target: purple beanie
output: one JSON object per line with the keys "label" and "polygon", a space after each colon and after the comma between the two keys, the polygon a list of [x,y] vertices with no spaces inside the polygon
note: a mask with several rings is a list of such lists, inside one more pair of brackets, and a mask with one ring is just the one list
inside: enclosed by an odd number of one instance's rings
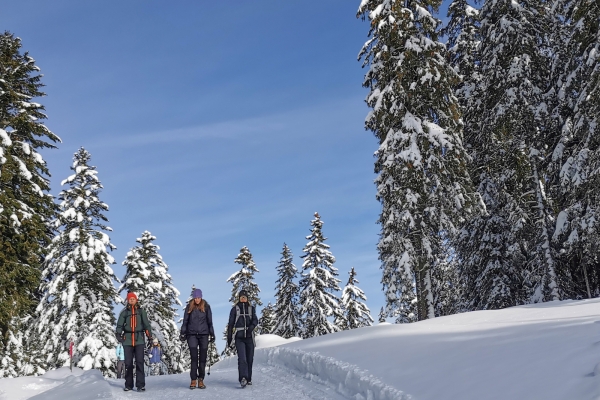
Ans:
{"label": "purple beanie", "polygon": [[202,298],[202,291],[199,289],[194,289],[192,293],[192,297],[195,298]]}

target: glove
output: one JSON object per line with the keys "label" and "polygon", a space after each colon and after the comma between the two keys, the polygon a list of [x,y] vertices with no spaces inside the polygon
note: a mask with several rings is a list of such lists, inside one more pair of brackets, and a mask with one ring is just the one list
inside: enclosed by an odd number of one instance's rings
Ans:
{"label": "glove", "polygon": [[230,346],[231,346],[232,339],[231,336],[228,336],[227,339],[227,345]]}
{"label": "glove", "polygon": [[210,343],[214,343],[215,341],[215,337],[211,335],[210,337],[209,335],[209,341]]}
{"label": "glove", "polygon": [[124,333],[116,333],[116,338],[118,342],[123,343],[125,338],[123,337],[125,336]]}
{"label": "glove", "polygon": [[185,342],[187,338],[188,337],[184,334],[180,334],[179,339],[180,337],[180,341]]}

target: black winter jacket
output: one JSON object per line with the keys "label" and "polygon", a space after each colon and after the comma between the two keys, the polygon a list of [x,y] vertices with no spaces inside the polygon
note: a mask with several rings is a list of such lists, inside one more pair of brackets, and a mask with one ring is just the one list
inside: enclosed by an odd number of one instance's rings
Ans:
{"label": "black winter jacket", "polygon": [[[227,343],[231,343],[233,332],[233,328],[236,327],[236,337],[250,337],[254,329],[258,324],[258,319],[256,313],[256,308],[252,306],[247,302],[239,302],[230,310],[229,320],[227,328]],[[236,324],[237,309],[235,308],[240,307],[240,316]],[[247,316],[250,312],[250,308],[252,316]]]}
{"label": "black winter jacket", "polygon": [[206,301],[205,304],[205,312],[201,312],[198,308],[194,308],[190,314],[188,311],[190,306],[189,302],[184,312],[184,319],[181,328],[181,335],[191,336],[192,335],[208,335],[215,337],[212,319],[212,314],[210,306]]}

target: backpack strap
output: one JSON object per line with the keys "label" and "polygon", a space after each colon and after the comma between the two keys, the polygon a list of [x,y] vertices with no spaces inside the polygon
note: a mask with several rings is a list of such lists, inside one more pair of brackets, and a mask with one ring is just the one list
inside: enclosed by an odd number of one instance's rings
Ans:
{"label": "backpack strap", "polygon": [[248,313],[246,314],[241,314],[241,311],[239,305],[236,305],[236,318],[234,324],[234,329],[238,329],[236,327],[238,320],[240,317],[242,315],[250,317],[250,321],[252,318],[253,307],[252,306],[248,304]]}

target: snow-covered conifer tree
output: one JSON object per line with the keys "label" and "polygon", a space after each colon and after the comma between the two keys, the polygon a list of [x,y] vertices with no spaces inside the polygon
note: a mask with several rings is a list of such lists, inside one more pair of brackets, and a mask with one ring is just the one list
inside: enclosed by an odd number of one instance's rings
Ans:
{"label": "snow-covered conifer tree", "polygon": [[32,330],[27,328],[31,325],[32,317],[27,316],[23,318],[16,318],[12,321],[13,329],[8,330],[8,339],[5,344],[0,344],[0,355],[0,378],[4,378],[33,375],[43,375],[45,371],[42,366],[44,361],[40,359],[39,343],[36,336],[31,336]]}
{"label": "snow-covered conifer tree", "polygon": [[258,329],[256,333],[259,334],[269,334],[273,333],[274,328],[276,320],[276,316],[274,312],[274,306],[269,302],[261,311],[261,315],[259,319],[259,324]]}
{"label": "snow-covered conifer tree", "polygon": [[231,282],[233,286],[230,299],[229,300],[233,305],[237,303],[240,290],[245,290],[248,294],[248,302],[253,306],[260,306],[262,303],[259,296],[260,290],[254,279],[254,273],[260,272],[259,271],[256,266],[250,251],[245,245],[240,251],[234,262],[241,265],[240,270],[231,275],[227,280],[227,282]]}
{"label": "snow-covered conifer tree", "polygon": [[566,106],[561,114],[562,118],[562,136],[554,150],[553,160],[556,165],[557,179],[557,196],[560,210],[553,235],[553,242],[558,245],[563,268],[560,272],[560,280],[569,298],[594,297],[600,296],[600,262],[597,250],[600,246],[600,129],[600,4],[593,0],[574,0],[566,4],[566,31],[569,35],[565,44],[561,43],[569,52],[562,79],[559,83],[559,98]]}
{"label": "snow-covered conifer tree", "polygon": [[470,5],[467,0],[453,0],[448,7],[448,13],[449,21],[442,31],[448,38],[446,45],[450,59],[450,64],[460,76],[461,80],[455,88],[455,94],[464,112],[465,108],[469,106],[472,95],[478,80],[477,46],[480,40],[479,35],[479,11]]}
{"label": "snow-covered conifer tree", "polygon": [[469,309],[500,308],[535,301],[558,299],[561,295],[557,284],[554,251],[550,243],[549,229],[553,218],[546,187],[547,179],[544,168],[549,156],[547,144],[555,140],[548,112],[550,99],[547,94],[553,86],[549,80],[551,60],[548,55],[552,53],[550,38],[551,15],[546,2],[524,0],[517,3],[506,0],[489,0],[483,6],[481,12],[481,42],[478,49],[481,80],[475,92],[476,102],[466,115],[473,119],[466,124],[475,127],[473,134],[466,138],[471,150],[473,178],[487,208],[487,214],[474,217],[464,226],[456,246]]}
{"label": "snow-covered conifer tree", "polygon": [[293,263],[293,256],[291,251],[288,246],[284,243],[282,252],[282,256],[277,267],[278,275],[275,298],[274,314],[276,317],[275,325],[272,333],[285,338],[288,338],[301,335],[299,314],[297,302],[298,302],[298,285],[294,282],[297,275],[297,271],[296,267]]}
{"label": "snow-covered conifer tree", "polygon": [[6,31],[0,36],[0,289],[0,349],[8,350],[20,333],[16,331],[14,321],[32,315],[39,299],[35,294],[40,282],[41,266],[46,247],[50,243],[53,233],[49,223],[55,217],[56,209],[52,196],[48,194],[49,188],[49,172],[39,150],[54,147],[53,143],[61,140],[42,123],[46,118],[44,106],[32,100],[43,96],[40,70],[35,64],[35,60],[26,52],[21,51],[21,39]]}
{"label": "snow-covered conifer tree", "polygon": [[299,283],[300,297],[300,313],[302,324],[302,334],[303,338],[319,336],[338,331],[337,327],[327,318],[331,317],[338,318],[342,313],[336,293],[340,291],[337,268],[334,267],[335,258],[329,250],[330,246],[326,244],[322,231],[323,222],[319,214],[315,213],[315,219],[311,221],[311,234],[305,238],[309,240],[304,249],[302,271],[302,276]]}
{"label": "snow-covered conifer tree", "polygon": [[117,343],[114,333],[116,323],[112,303],[119,298],[112,282],[117,280],[110,265],[115,261],[108,251],[114,249],[107,233],[112,229],[105,225],[107,219],[104,214],[109,207],[98,198],[102,187],[95,167],[89,165],[90,154],[82,148],[74,154],[74,162],[71,168],[75,173],[61,183],[69,187],[60,193],[60,213],[54,224],[59,231],[49,246],[39,291],[43,296],[37,308],[36,334],[40,342],[44,344],[43,353],[50,369],[69,364],[68,341],[72,338],[75,344],[75,365],[84,369],[99,369],[107,376],[114,376],[115,347]]}
{"label": "snow-covered conifer tree", "polygon": [[210,342],[209,344],[207,358],[207,366],[211,366],[215,364],[220,361],[221,358],[218,352],[218,350],[216,346],[216,342]]}
{"label": "snow-covered conifer tree", "polygon": [[396,1],[392,0],[363,0],[357,14],[370,20],[370,38],[363,47],[360,55],[369,69],[362,84],[371,90],[365,102],[372,108],[366,119],[366,128],[372,131],[379,141],[375,164],[377,196],[383,207],[379,220],[381,232],[378,246],[386,304],[386,313],[398,322],[410,322],[434,317],[431,268],[446,244],[471,212],[472,205],[478,203],[468,171],[468,156],[463,146],[460,107],[453,91],[459,82],[459,77],[449,64],[445,45],[438,40],[440,21],[431,14],[439,8],[441,0]]}
{"label": "snow-covered conifer tree", "polygon": [[179,355],[179,331],[175,321],[177,317],[176,307],[182,305],[179,299],[180,292],[174,287],[171,276],[168,272],[168,266],[163,260],[159,253],[160,247],[153,243],[157,239],[150,232],[144,231],[141,238],[135,240],[140,244],[129,251],[123,264],[127,269],[118,293],[133,292],[138,296],[139,303],[146,311],[152,326],[153,335],[160,341],[163,350],[164,360],[169,373],[182,372],[177,369],[178,364],[176,361]]}
{"label": "snow-covered conifer tree", "polygon": [[[245,290],[248,294],[248,302],[254,307],[255,311],[257,306],[262,305],[262,303],[259,296],[260,290],[258,286],[254,281],[254,273],[259,272],[256,266],[250,251],[245,245],[240,251],[234,262],[241,265],[240,270],[231,275],[226,281],[232,283],[232,287],[231,296],[229,300],[233,305],[237,304],[240,290]],[[221,355],[224,357],[237,354],[235,347],[230,347],[227,343]],[[223,335],[225,343],[227,339],[227,327],[226,325]]]}
{"label": "snow-covered conifer tree", "polygon": [[371,326],[374,322],[369,309],[364,302],[367,300],[366,296],[363,291],[355,284],[359,283],[356,277],[356,273],[353,267],[349,273],[349,279],[345,287],[344,287],[341,301],[344,311],[344,320],[346,324],[344,330],[353,329],[366,326]]}

